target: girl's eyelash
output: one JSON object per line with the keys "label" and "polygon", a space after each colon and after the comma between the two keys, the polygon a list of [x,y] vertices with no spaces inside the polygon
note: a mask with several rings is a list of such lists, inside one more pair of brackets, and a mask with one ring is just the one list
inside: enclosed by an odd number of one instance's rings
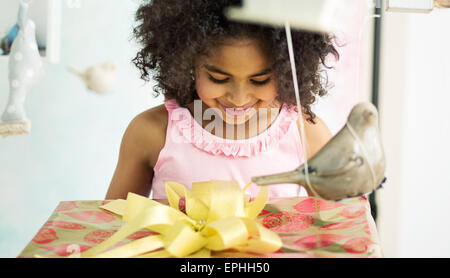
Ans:
{"label": "girl's eyelash", "polygon": [[270,77],[265,80],[261,81],[251,80],[251,81],[254,85],[261,86],[267,84],[271,79]]}
{"label": "girl's eyelash", "polygon": [[223,84],[227,82],[228,82],[229,78],[224,79],[220,80],[215,78],[208,74],[209,79],[213,82],[219,84]]}
{"label": "girl's eyelash", "polygon": [[[223,84],[229,81],[229,78],[223,79],[222,80],[214,78],[214,77],[209,74],[208,75],[209,79],[213,82],[219,84]],[[265,80],[261,81],[251,80],[251,82],[253,85],[260,86],[267,84],[271,79],[270,77]]]}

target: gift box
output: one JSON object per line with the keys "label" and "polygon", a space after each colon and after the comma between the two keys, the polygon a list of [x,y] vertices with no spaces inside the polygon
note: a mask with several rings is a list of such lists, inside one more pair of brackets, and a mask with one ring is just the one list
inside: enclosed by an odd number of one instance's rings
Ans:
{"label": "gift box", "polygon": [[[337,202],[311,197],[299,197],[270,200],[266,203],[264,208],[259,214],[256,221],[266,228],[276,233],[282,241],[282,246],[278,251],[268,254],[258,254],[227,250],[219,252],[212,252],[210,256],[218,258],[312,258],[363,257],[383,257],[375,223],[371,215],[369,203],[366,196],[348,199]],[[120,216],[107,210],[100,208],[111,201],[61,201],[48,220],[27,245],[18,257],[65,257],[84,252],[108,239],[125,224]],[[119,246],[157,233],[146,229],[142,229],[128,236],[114,246]],[[168,204],[168,200],[156,200],[162,204]]]}

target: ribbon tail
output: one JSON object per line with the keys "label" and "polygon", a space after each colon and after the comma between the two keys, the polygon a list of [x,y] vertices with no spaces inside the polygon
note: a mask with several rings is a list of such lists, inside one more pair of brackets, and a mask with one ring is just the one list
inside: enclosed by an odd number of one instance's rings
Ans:
{"label": "ribbon tail", "polygon": [[163,240],[161,235],[157,235],[155,236],[148,236],[131,242],[126,244],[91,257],[92,258],[124,258],[133,257],[138,255],[156,250],[163,247]]}
{"label": "ribbon tail", "polygon": [[211,258],[211,250],[204,248],[199,251],[188,256],[186,257],[189,258]]}
{"label": "ribbon tail", "polygon": [[126,224],[116,232],[109,238],[98,245],[89,249],[81,254],[81,257],[91,257],[112,246],[122,240],[129,235],[133,233],[146,227],[148,225],[145,225],[140,217],[136,217],[134,220]]}
{"label": "ribbon tail", "polygon": [[119,199],[112,201],[104,205],[99,207],[100,208],[109,211],[118,215],[123,216],[125,212],[127,203],[127,201],[122,199]]}
{"label": "ribbon tail", "polygon": [[174,182],[166,182],[166,196],[167,194],[169,204],[172,208],[177,209],[179,208],[179,202],[182,197],[185,197],[185,188],[182,184]]}
{"label": "ribbon tail", "polygon": [[100,244],[82,253],[82,257],[90,257],[95,255],[119,242],[129,235],[142,229],[147,228],[151,228],[151,226],[157,227],[159,229],[152,229],[161,233],[168,229],[177,220],[186,216],[176,211],[169,207],[163,206],[151,206],[141,211],[136,217],[122,227],[115,233],[109,238]]}
{"label": "ribbon tail", "polygon": [[245,209],[246,211],[247,217],[254,220],[264,208],[268,199],[268,187],[261,187],[257,197],[250,203],[249,203]]}
{"label": "ribbon tail", "polygon": [[173,258],[173,255],[169,252],[166,250],[162,250],[160,251],[152,252],[144,254],[137,256],[132,257],[134,258]]}
{"label": "ribbon tail", "polygon": [[248,252],[260,254],[266,254],[275,252],[279,250],[282,246],[282,242],[278,235],[272,231],[264,227],[260,224],[255,222],[248,219],[243,219],[244,223],[245,222],[250,233],[250,238],[245,245],[239,246],[236,249],[241,252]]}
{"label": "ribbon tail", "polygon": [[44,258],[51,259],[60,258],[64,258],[66,257],[54,256],[45,256],[37,254],[33,256],[35,257],[33,258]]}

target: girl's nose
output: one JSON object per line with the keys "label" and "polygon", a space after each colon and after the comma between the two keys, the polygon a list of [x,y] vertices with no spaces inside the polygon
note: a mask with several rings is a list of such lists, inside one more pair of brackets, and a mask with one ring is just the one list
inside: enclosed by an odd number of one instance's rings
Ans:
{"label": "girl's nose", "polygon": [[244,107],[252,103],[252,99],[251,92],[250,92],[242,86],[236,86],[232,92],[228,93],[228,99],[230,103],[231,104],[232,104],[236,107]]}

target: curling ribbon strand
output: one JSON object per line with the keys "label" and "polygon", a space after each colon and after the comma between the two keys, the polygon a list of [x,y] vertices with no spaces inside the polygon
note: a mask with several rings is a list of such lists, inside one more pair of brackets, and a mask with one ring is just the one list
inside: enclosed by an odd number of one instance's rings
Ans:
{"label": "curling ribbon strand", "polygon": [[307,158],[307,154],[306,150],[307,142],[304,129],[304,122],[303,115],[301,107],[301,103],[298,83],[296,67],[292,38],[291,30],[289,21],[285,21],[285,30],[287,42],[293,80],[294,90],[296,98],[297,108],[299,117],[299,121],[301,133],[301,138],[303,151],[303,155],[305,174],[305,179],[307,185],[315,196],[319,196],[310,183],[308,162]]}

